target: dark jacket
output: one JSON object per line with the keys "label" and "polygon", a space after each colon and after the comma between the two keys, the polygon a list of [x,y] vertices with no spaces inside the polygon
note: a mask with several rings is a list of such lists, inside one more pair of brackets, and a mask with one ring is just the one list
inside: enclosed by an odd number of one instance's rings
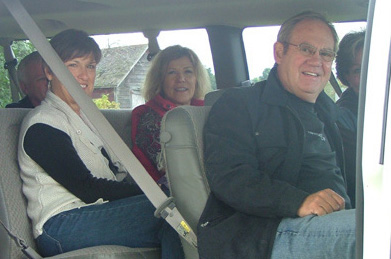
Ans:
{"label": "dark jacket", "polygon": [[341,107],[344,107],[348,109],[357,117],[358,111],[358,95],[354,92],[353,88],[347,88],[342,94],[340,98],[340,99],[337,100],[336,104]]}
{"label": "dark jacket", "polygon": [[[198,225],[198,239],[200,258],[270,258],[277,227],[283,217],[297,217],[297,211],[309,193],[296,188],[298,178],[302,162],[304,138],[304,129],[297,114],[288,104],[288,94],[281,86],[276,74],[276,68],[273,68],[267,80],[250,87],[229,89],[213,106],[204,129],[204,150],[206,174],[211,188],[211,193]],[[315,108],[319,117],[325,123],[325,132],[332,148],[337,153],[337,162],[344,174],[343,154],[340,136],[335,123],[337,116],[337,107],[323,91],[316,101]]]}
{"label": "dark jacket", "polygon": [[19,101],[15,103],[8,104],[4,107],[7,108],[30,108],[30,109],[34,108],[34,107],[29,98],[27,97],[29,96],[25,96],[24,98]]}
{"label": "dark jacket", "polygon": [[355,208],[356,197],[356,157],[357,147],[356,149],[357,141],[357,125],[358,103],[358,96],[352,88],[347,88],[343,93],[339,100],[335,103],[341,108],[341,114],[337,122],[337,124],[340,129],[341,135],[342,136],[346,163],[345,165],[347,181],[348,186],[347,190],[352,203],[352,207]]}

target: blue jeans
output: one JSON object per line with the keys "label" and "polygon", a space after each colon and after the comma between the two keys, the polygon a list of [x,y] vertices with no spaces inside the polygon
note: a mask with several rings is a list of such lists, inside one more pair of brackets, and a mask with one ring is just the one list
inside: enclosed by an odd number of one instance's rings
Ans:
{"label": "blue jeans", "polygon": [[340,258],[348,259],[355,258],[355,244],[356,238],[355,233],[355,209],[350,210],[344,210],[332,213],[322,216],[316,216],[312,215],[301,218],[287,218],[283,219],[278,227],[273,249],[271,259],[278,259],[284,258],[301,259]]}
{"label": "blue jeans", "polygon": [[155,209],[145,195],[140,195],[97,205],[93,205],[67,211],[63,212],[52,217],[44,224],[43,233],[37,239],[37,245],[40,251],[43,256],[51,256],[69,251],[93,246],[104,245],[119,245],[137,248],[148,247],[161,247],[162,257],[167,259],[184,258],[184,255],[179,236],[173,228],[163,219],[159,218],[155,218],[153,214]]}

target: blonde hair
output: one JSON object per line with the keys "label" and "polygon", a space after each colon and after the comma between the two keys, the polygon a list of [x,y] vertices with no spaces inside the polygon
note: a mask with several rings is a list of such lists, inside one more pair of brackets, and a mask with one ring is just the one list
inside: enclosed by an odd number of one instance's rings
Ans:
{"label": "blonde hair", "polygon": [[210,80],[206,70],[201,62],[195,52],[188,48],[179,45],[175,45],[166,48],[158,53],[154,58],[152,62],[151,66],[148,71],[146,77],[142,90],[142,94],[145,100],[148,101],[152,99],[157,95],[162,93],[167,68],[170,62],[177,59],[184,57],[188,57],[194,67],[196,79],[196,87],[195,92],[193,98],[198,99],[203,99],[205,95],[210,89]]}

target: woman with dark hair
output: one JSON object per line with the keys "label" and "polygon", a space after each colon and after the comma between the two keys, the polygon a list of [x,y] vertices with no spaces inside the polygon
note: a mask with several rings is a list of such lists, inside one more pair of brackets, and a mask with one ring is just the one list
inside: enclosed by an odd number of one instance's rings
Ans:
{"label": "woman with dark hair", "polygon": [[208,76],[206,70],[195,53],[191,49],[177,45],[173,45],[163,50],[155,57],[147,74],[145,82],[142,91],[146,104],[136,107],[132,113],[132,151],[155,181],[165,190],[168,188],[164,170],[158,166],[158,156],[161,150],[159,139],[160,131],[160,123],[162,118],[166,112],[180,105],[185,105],[204,106],[203,99],[206,93],[210,88],[210,81]]}
{"label": "woman with dark hair", "polygon": [[[26,116],[21,127],[18,156],[23,182],[23,190],[28,202],[28,214],[32,221],[34,237],[36,238],[38,248],[43,256],[51,256],[73,250],[100,245],[119,245],[131,247],[161,247],[162,258],[183,258],[183,253],[177,233],[163,220],[154,217],[154,208],[137,185],[118,180],[116,176],[120,163],[116,161],[92,127],[88,124],[85,116],[78,105],[49,67],[45,63],[44,72],[49,81],[49,90],[41,105]],[[97,65],[101,58],[101,52],[96,42],[83,31],[71,29],[62,32],[53,37],[50,43],[86,94],[91,97],[94,86]]]}
{"label": "woman with dark hair", "polygon": [[357,116],[358,106],[358,96],[360,83],[361,67],[362,58],[364,43],[365,35],[365,31],[361,31],[357,32],[352,32],[345,35],[341,41],[339,45],[339,49],[337,53],[336,61],[336,65],[337,77],[344,85],[348,87],[343,93],[341,97],[337,102],[338,106],[347,108]]}
{"label": "woman with dark hair", "polygon": [[357,131],[357,123],[358,107],[361,67],[365,35],[365,31],[360,31],[356,32],[351,32],[345,35],[339,44],[339,48],[336,59],[336,66],[337,76],[344,85],[348,87],[342,94],[336,103],[341,109],[341,116],[337,123],[338,123],[343,141],[346,164],[347,191],[352,203],[353,208],[355,208],[356,194],[356,153]]}

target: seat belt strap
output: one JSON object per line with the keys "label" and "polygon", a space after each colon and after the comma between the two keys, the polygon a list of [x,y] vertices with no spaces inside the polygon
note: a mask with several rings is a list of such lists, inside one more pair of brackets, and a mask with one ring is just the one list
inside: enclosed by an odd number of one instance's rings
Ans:
{"label": "seat belt strap", "polygon": [[27,245],[25,241],[17,236],[9,230],[1,220],[0,219],[0,223],[6,231],[7,233],[16,244],[17,246],[21,248],[22,252],[30,259],[41,259],[42,257],[32,248]]}
{"label": "seat belt strap", "polygon": [[330,77],[329,81],[335,91],[339,98],[342,94],[342,91],[337,81],[333,72],[332,71]]}
{"label": "seat belt strap", "polygon": [[108,148],[122,164],[147,197],[155,207],[161,209],[160,215],[164,215],[167,222],[188,242],[195,247],[197,246],[197,239],[195,233],[186,222],[173,203],[167,203],[171,206],[160,207],[166,203],[167,197],[123,141],[93,102],[84,92],[76,80],[67,69],[62,61],[47,40],[34,21],[21,4],[19,0],[2,0],[10,12],[33,44],[54,73],[66,88],[70,94],[78,104],[84,114],[88,117],[89,123],[96,129],[96,133],[100,136]]}

